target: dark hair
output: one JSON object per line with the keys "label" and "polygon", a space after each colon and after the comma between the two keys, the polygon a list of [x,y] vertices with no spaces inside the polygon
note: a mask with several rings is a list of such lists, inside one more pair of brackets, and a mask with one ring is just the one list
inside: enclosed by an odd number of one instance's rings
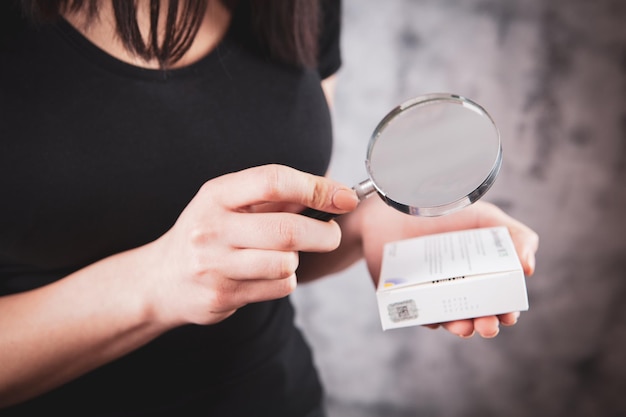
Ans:
{"label": "dark hair", "polygon": [[[317,47],[320,19],[319,0],[220,0],[234,13],[239,2],[249,2],[249,24],[261,47],[273,57],[284,63],[304,67],[314,67],[317,62]],[[167,9],[165,13],[165,35],[159,39],[157,24],[161,11],[161,0],[150,0],[150,15],[151,25],[147,41],[142,37],[136,20],[137,10],[134,0],[111,0],[114,10],[117,34],[126,48],[131,52],[147,60],[156,59],[164,68],[178,61],[189,48],[198,30],[207,7],[208,0],[168,0],[165,5]],[[24,11],[35,20],[46,21],[57,19],[62,12],[85,10],[91,20],[98,15],[99,0],[21,0]]]}

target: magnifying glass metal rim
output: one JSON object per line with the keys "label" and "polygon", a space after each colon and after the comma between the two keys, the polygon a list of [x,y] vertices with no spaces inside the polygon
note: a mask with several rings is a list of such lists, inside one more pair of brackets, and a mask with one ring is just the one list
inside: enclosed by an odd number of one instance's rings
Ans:
{"label": "magnifying glass metal rim", "polygon": [[[440,216],[452,213],[470,205],[482,197],[492,186],[500,171],[502,160],[502,150],[500,132],[490,114],[481,106],[469,98],[454,94],[444,93],[432,93],[413,98],[395,107],[377,125],[373,132],[368,145],[365,163],[368,175],[368,179],[358,184],[354,188],[361,200],[376,192],[387,204],[404,213],[417,216],[430,217]],[[498,149],[496,157],[489,173],[482,183],[466,195],[454,201],[445,204],[427,207],[414,207],[396,201],[391,198],[376,184],[370,163],[371,155],[377,140],[387,125],[392,122],[395,117],[412,107],[425,105],[445,101],[466,107],[489,119],[496,133],[498,144]]]}
{"label": "magnifying glass metal rim", "polygon": [[[482,106],[470,99],[459,95],[447,93],[431,93],[410,99],[392,109],[378,124],[371,135],[367,150],[367,154],[365,162],[368,178],[353,187],[361,201],[374,194],[378,194],[385,203],[399,211],[410,215],[426,217],[433,217],[445,215],[457,211],[470,205],[478,200],[490,189],[498,175],[502,164],[502,149],[500,133],[495,122],[491,116]],[[495,131],[498,144],[497,154],[492,166],[486,178],[472,191],[454,201],[445,204],[427,207],[416,207],[407,205],[394,200],[387,195],[375,182],[370,163],[370,157],[378,138],[388,124],[399,114],[412,107],[426,105],[436,101],[446,101],[469,108],[481,115],[487,117]],[[303,215],[320,220],[329,221],[338,215],[308,208],[302,212]]]}

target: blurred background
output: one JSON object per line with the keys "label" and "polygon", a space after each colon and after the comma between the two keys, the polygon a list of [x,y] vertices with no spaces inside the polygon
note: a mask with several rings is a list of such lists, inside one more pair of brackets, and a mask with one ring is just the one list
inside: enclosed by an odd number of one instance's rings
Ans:
{"label": "blurred background", "polygon": [[316,360],[327,390],[330,417],[484,416],[626,416],[626,163],[626,2],[620,0],[395,0],[343,0],[343,66],[340,71],[334,113],[336,143],[331,175],[350,185],[367,178],[363,162],[370,133],[389,109],[409,98],[429,92],[451,92],[472,98],[489,110],[501,130],[505,161],[499,178],[486,197],[535,229],[541,237],[536,274],[527,280],[530,308],[513,328],[502,328],[498,338],[462,340],[444,331],[418,327],[382,332],[373,287],[363,262],[330,279],[299,287],[293,297],[298,309],[298,322],[316,351]]}

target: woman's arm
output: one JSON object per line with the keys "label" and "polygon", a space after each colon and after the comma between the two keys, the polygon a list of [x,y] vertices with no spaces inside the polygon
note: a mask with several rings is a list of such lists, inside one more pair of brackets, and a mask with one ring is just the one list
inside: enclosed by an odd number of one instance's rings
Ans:
{"label": "woman's arm", "polygon": [[321,83],[323,92],[329,107],[332,113],[334,105],[334,99],[335,91],[337,80],[337,76],[338,75],[334,74],[324,79]]}
{"label": "woman's arm", "polygon": [[146,247],[117,255],[94,264],[50,285],[31,291],[0,298],[0,395],[0,408],[20,402],[64,383],[82,374],[129,352],[148,342],[168,328],[157,321],[145,291],[147,266],[155,261],[152,247]]}

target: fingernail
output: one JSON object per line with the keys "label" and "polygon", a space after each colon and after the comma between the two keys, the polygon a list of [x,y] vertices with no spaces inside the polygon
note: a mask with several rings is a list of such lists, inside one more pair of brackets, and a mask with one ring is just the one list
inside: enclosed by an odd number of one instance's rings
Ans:
{"label": "fingernail", "polygon": [[507,322],[501,321],[501,324],[507,326],[512,326],[516,324],[520,316],[520,314],[521,313],[517,312],[513,314],[513,320]]}
{"label": "fingernail", "polygon": [[534,254],[530,253],[526,255],[526,261],[528,269],[527,270],[527,275],[531,275],[534,273],[536,261]]}
{"label": "fingernail", "polygon": [[332,203],[337,209],[350,211],[354,209],[358,204],[359,200],[354,190],[345,188],[341,188],[336,190],[332,197]]}
{"label": "fingernail", "polygon": [[494,333],[489,335],[484,335],[483,338],[489,339],[494,338],[499,334],[500,328],[498,327]]}
{"label": "fingernail", "polygon": [[463,339],[467,339],[472,337],[475,333],[475,331],[472,331],[471,333],[467,335],[459,334],[458,336]]}

